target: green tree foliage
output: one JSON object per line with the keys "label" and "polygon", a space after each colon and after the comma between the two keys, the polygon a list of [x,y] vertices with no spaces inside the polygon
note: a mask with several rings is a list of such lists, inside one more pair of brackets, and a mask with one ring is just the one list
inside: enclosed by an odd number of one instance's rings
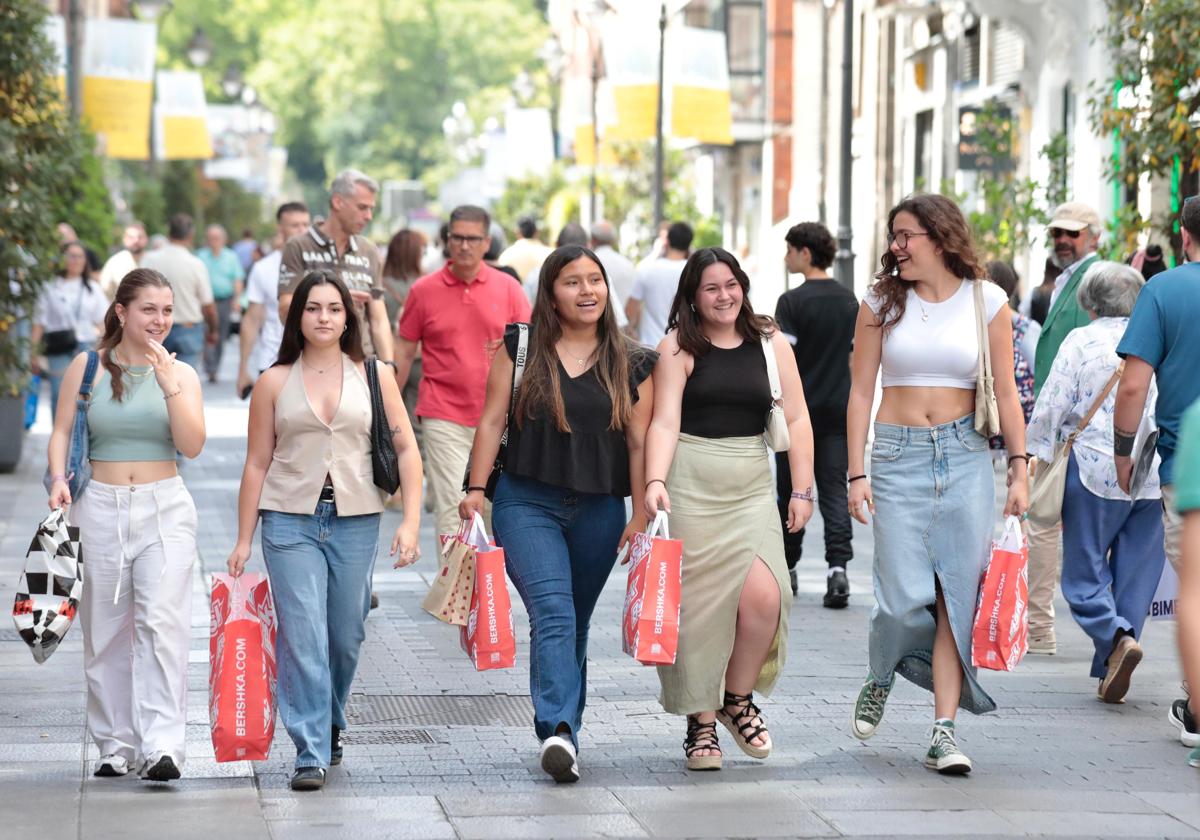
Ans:
{"label": "green tree foliage", "polygon": [[44,33],[45,5],[37,0],[10,0],[0,6],[0,189],[4,193],[0,208],[0,277],[13,282],[0,282],[0,396],[16,396],[24,385],[29,347],[15,329],[18,319],[29,315],[41,289],[58,262],[59,246],[56,228],[58,210],[89,191],[87,175],[89,150],[87,137],[71,122],[54,79],[55,54]]}
{"label": "green tree foliage", "polygon": [[213,57],[203,72],[210,101],[224,101],[219,82],[229,64],[236,62],[261,99],[280,119],[282,143],[288,147],[291,168],[306,186],[324,186],[331,172],[352,165],[378,178],[419,178],[448,155],[441,124],[455,101],[464,100],[480,125],[484,116],[498,112],[509,95],[509,85],[521,69],[537,66],[536,53],[548,34],[543,19],[532,0],[374,0],[349,6],[335,0],[241,0],[237,3],[182,3],[164,20],[161,41],[165,61],[184,65],[185,44],[199,25],[214,43]]}
{"label": "green tree foliage", "polygon": [[[1135,187],[1141,175],[1168,176],[1177,168],[1186,174],[1200,171],[1200,45],[1200,20],[1194,0],[1107,0],[1108,17],[1100,32],[1109,62],[1109,77],[1092,85],[1091,124],[1099,134],[1115,136],[1121,149],[1108,162],[1108,175],[1128,188]],[[1170,236],[1176,223],[1174,214],[1152,222],[1141,218],[1135,209],[1122,209],[1114,226],[1114,247],[1125,254],[1134,249],[1139,233],[1153,223]]]}
{"label": "green tree foliage", "polygon": [[85,130],[78,130],[69,135],[74,165],[71,174],[54,196],[53,212],[57,222],[66,222],[72,225],[80,240],[101,256],[105,255],[113,239],[115,216],[108,187],[105,182],[103,162],[92,151],[95,147],[94,135]]}

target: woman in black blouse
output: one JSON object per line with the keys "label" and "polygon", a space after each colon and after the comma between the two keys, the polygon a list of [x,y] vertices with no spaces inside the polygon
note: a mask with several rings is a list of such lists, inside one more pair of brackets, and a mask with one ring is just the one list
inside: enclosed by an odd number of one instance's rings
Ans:
{"label": "woman in black blouse", "polygon": [[[541,767],[558,782],[575,782],[579,777],[576,753],[586,694],[587,641],[590,617],[620,548],[646,524],[642,501],[644,484],[643,443],[653,404],[651,373],[658,356],[623,336],[617,326],[605,272],[597,256],[585,247],[567,246],[553,251],[542,266],[530,327],[528,359],[514,406],[510,405],[519,327],[510,324],[490,370],[485,405],[471,453],[468,493],[458,509],[465,520],[483,509],[484,488],[507,422],[509,431],[504,468],[494,494],[492,519],[498,543],[505,548],[507,570],[529,613],[531,628],[531,685],[537,737],[542,740]],[[632,493],[634,518],[626,525],[624,499]]]}

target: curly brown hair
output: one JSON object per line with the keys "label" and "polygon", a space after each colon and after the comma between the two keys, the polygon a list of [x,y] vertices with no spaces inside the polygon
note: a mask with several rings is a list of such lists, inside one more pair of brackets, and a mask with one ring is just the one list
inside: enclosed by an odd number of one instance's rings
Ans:
{"label": "curly brown hair", "polygon": [[[916,217],[933,243],[940,248],[944,267],[954,275],[967,281],[987,277],[975,251],[970,229],[959,207],[950,198],[935,194],[912,194],[893,207],[888,215],[887,228],[889,236],[893,231],[894,220],[899,213],[906,212]],[[907,294],[914,284],[899,277],[897,260],[889,246],[880,257],[881,269],[875,276],[877,282],[871,288],[870,292],[882,300],[882,304],[876,316],[878,325],[886,334],[902,319],[905,313]]]}

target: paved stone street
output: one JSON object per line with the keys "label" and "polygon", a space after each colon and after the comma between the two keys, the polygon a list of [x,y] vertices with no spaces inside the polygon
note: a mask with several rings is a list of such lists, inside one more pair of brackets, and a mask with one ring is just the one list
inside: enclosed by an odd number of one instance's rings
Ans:
{"label": "paved stone street", "polygon": [[[793,607],[788,665],[775,695],[763,704],[776,747],[766,763],[741,756],[726,736],[726,767],[721,773],[689,774],[682,769],[683,720],[660,713],[655,673],[621,654],[618,630],[625,574],[615,571],[594,618],[580,784],[558,788],[538,770],[527,695],[528,643],[519,644],[517,668],[477,674],[463,654],[454,631],[424,614],[418,606],[434,566],[432,529],[426,528],[423,559],[413,570],[392,571],[381,555],[374,582],[383,606],[370,615],[343,766],[333,769],[323,793],[296,795],[286,786],[294,752],[281,724],[270,761],[215,764],[208,736],[206,573],[195,576],[187,761],[183,780],[169,787],[145,785],[134,777],[104,781],[90,776],[95,753],[85,731],[81,633],[77,627],[47,664],[38,666],[10,628],[0,631],[0,838],[264,838],[745,837],[949,835],[1200,836],[1200,778],[1166,719],[1170,701],[1180,692],[1172,622],[1149,624],[1143,640],[1147,652],[1126,705],[1101,705],[1087,671],[1091,648],[1059,600],[1059,655],[1027,658],[1014,674],[984,673],[982,680],[1001,706],[996,714],[960,719],[960,742],[977,767],[968,778],[943,779],[921,765],[932,714],[931,696],[900,680],[879,735],[864,745],[848,734],[851,707],[865,671],[871,544],[869,529],[857,526],[851,607],[841,612],[821,608],[820,523],[810,529],[800,595]],[[183,474],[200,510],[200,570],[220,571],[232,545],[237,489],[244,452],[245,406],[233,397],[229,363],[222,385],[208,387],[208,445]],[[46,511],[41,479],[48,421],[44,411],[25,444],[25,459],[16,474],[0,476],[0,598],[9,603],[33,528]],[[528,625],[514,592],[518,640],[526,639]],[[389,541],[398,514],[388,513],[380,537]]]}

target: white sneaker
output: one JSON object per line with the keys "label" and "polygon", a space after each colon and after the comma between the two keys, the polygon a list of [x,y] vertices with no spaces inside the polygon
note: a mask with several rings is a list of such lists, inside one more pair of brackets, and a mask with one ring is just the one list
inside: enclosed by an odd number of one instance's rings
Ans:
{"label": "white sneaker", "polygon": [[110,777],[118,777],[126,775],[129,771],[129,763],[125,758],[119,755],[105,755],[98,760],[94,770],[94,776],[103,778]]}
{"label": "white sneaker", "polygon": [[578,781],[580,777],[575,748],[571,741],[563,736],[556,735],[548,738],[542,743],[540,762],[542,769],[558,783],[573,783]]}

